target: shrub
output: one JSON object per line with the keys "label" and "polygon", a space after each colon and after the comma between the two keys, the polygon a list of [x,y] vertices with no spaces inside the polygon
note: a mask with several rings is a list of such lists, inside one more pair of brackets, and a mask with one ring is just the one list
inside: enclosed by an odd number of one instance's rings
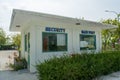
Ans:
{"label": "shrub", "polygon": [[10,64],[9,66],[15,70],[15,71],[27,68],[27,63],[25,59],[23,58],[15,57],[14,60],[14,64]]}
{"label": "shrub", "polygon": [[16,50],[18,48],[14,45],[0,45],[0,50]]}
{"label": "shrub", "polygon": [[99,76],[108,74],[113,72],[118,71],[120,70],[120,52],[118,51],[114,52],[107,52],[96,54],[76,54],[68,56],[63,56],[59,58],[55,57],[49,60],[47,60],[44,62],[39,64],[38,63],[36,67],[38,72],[38,79],[41,80],[92,80],[94,78],[99,77]]}

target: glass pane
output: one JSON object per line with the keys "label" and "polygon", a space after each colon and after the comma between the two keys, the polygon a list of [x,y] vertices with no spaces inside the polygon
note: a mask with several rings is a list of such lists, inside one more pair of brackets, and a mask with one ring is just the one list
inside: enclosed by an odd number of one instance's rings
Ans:
{"label": "glass pane", "polygon": [[65,34],[57,34],[57,46],[65,46],[66,42],[65,44]]}
{"label": "glass pane", "polygon": [[95,35],[80,35],[80,49],[82,50],[87,49],[85,50],[90,49],[95,49],[96,47],[96,40]]}
{"label": "glass pane", "polygon": [[57,47],[58,51],[67,51],[67,43],[66,40],[67,42],[66,38],[66,34],[57,34]]}
{"label": "glass pane", "polygon": [[43,39],[43,51],[48,51],[48,37],[44,36]]}
{"label": "glass pane", "polygon": [[66,51],[67,49],[66,36],[66,34],[52,33],[43,33],[43,51],[49,52],[50,51]]}
{"label": "glass pane", "polygon": [[49,38],[49,51],[57,51],[57,36],[55,35],[50,35]]}

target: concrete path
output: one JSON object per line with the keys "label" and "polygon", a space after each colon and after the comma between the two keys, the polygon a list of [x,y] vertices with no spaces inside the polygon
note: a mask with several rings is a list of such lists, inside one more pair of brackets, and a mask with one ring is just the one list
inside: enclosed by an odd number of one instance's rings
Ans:
{"label": "concrete path", "polygon": [[[19,71],[0,71],[0,80],[39,80],[37,78],[37,74],[35,73],[30,73],[26,70],[21,70]],[[104,76],[100,77],[96,79],[93,80],[120,80],[120,71],[118,72],[117,72]]]}
{"label": "concrete path", "polygon": [[[18,52],[13,50],[9,50],[11,51],[0,51],[0,80],[37,80],[37,78],[36,74],[30,73],[26,70],[14,71],[9,71],[12,69],[8,66],[11,62],[12,65],[14,61],[14,54],[15,52],[18,56]],[[104,76],[99,77],[99,78],[93,80],[120,80],[120,71],[118,72],[117,72]]]}
{"label": "concrete path", "polygon": [[29,73],[28,71],[24,70],[22,71],[0,71],[0,80],[38,80],[36,74],[34,73]]}
{"label": "concrete path", "polygon": [[103,76],[98,79],[95,80],[120,80],[120,71],[116,72],[115,72],[111,74],[104,76]]}

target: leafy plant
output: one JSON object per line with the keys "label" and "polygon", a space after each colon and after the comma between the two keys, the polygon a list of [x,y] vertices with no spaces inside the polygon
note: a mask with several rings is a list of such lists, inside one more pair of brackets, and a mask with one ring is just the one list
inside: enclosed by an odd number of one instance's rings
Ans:
{"label": "leafy plant", "polygon": [[14,64],[10,64],[9,66],[15,70],[15,71],[27,68],[27,63],[25,59],[24,58],[16,57],[14,59]]}
{"label": "leafy plant", "polygon": [[69,56],[63,56],[59,58],[55,57],[49,60],[47,60],[42,63],[36,65],[36,67],[38,74],[38,79],[41,80],[91,80],[102,75],[105,75],[113,72],[118,71],[120,70],[120,56],[119,51],[113,52],[106,52],[95,54],[73,54]]}

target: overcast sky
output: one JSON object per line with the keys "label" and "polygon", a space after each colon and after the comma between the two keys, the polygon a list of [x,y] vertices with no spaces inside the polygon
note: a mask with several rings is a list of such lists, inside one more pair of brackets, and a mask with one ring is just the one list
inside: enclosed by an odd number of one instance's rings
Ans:
{"label": "overcast sky", "polygon": [[98,23],[101,19],[114,18],[117,16],[113,13],[109,13],[105,12],[105,10],[116,11],[118,14],[120,11],[120,0],[0,0],[0,27],[1,27],[8,33],[6,34],[10,34],[9,31],[10,22],[12,13],[13,8],[14,9],[20,9],[33,11],[52,14],[58,15],[71,17],[76,18],[80,18],[84,17],[85,20],[97,21]]}

